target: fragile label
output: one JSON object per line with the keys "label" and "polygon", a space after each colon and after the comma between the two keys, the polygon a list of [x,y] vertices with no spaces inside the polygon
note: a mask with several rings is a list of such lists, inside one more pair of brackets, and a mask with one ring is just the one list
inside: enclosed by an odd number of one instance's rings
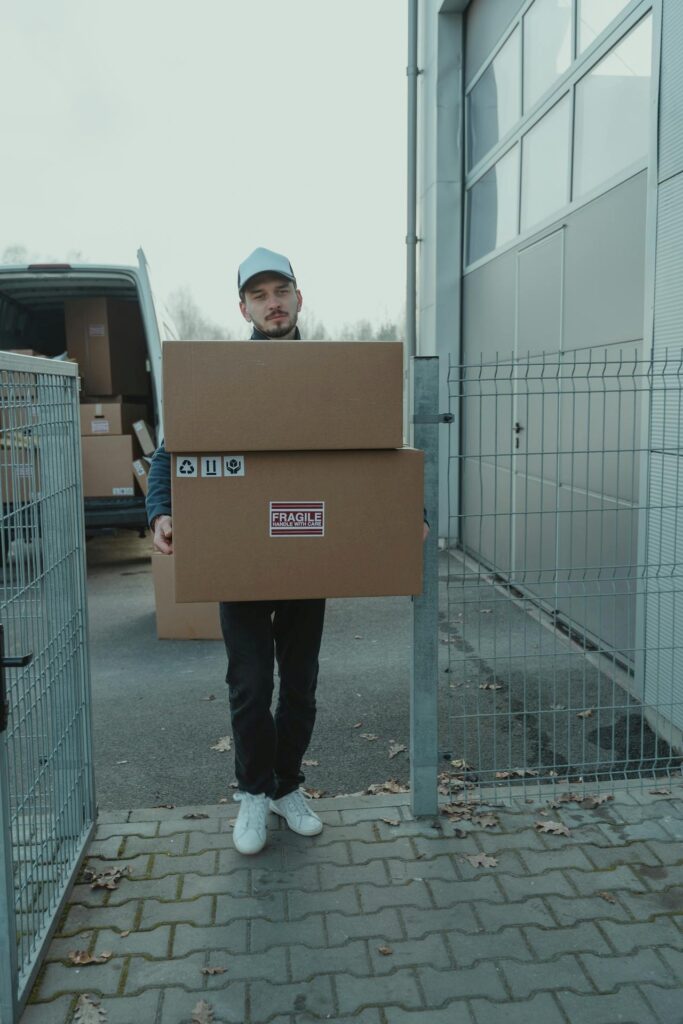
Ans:
{"label": "fragile label", "polygon": [[324,536],[325,510],[323,501],[305,501],[290,502],[270,501],[270,537],[312,536]]}
{"label": "fragile label", "polygon": [[223,460],[224,476],[245,476],[245,461],[243,455],[224,455]]}
{"label": "fragile label", "polygon": [[177,477],[196,478],[198,474],[197,465],[198,461],[196,456],[179,456],[176,460],[176,473]]}
{"label": "fragile label", "polygon": [[110,425],[108,419],[96,419],[92,420],[91,425],[91,430],[93,434],[100,433],[109,433],[109,427]]}

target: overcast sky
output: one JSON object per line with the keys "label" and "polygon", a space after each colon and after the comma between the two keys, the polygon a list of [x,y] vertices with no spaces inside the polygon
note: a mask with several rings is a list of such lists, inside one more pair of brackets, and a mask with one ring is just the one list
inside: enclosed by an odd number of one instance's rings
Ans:
{"label": "overcast sky", "polygon": [[24,0],[3,6],[0,93],[3,156],[0,162],[0,255],[9,245],[24,244],[32,256],[62,258],[80,251],[84,261],[132,263],[139,245],[146,251],[157,290],[165,297],[177,286],[189,286],[203,313],[222,324],[237,325],[235,277],[237,264],[258,244],[283,251],[290,257],[309,308],[331,328],[364,317],[376,321],[401,314],[404,302],[406,46],[406,0],[67,0]]}

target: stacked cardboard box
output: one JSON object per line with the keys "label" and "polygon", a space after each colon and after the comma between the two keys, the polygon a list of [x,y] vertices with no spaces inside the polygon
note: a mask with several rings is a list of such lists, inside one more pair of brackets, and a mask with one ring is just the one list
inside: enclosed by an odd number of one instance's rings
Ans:
{"label": "stacked cardboard box", "polygon": [[83,384],[81,423],[84,493],[86,498],[132,496],[137,475],[135,470],[137,423],[146,419],[149,413],[149,385],[146,367],[146,342],[139,306],[134,302],[98,297],[65,301],[65,320],[68,355],[78,362]]}
{"label": "stacked cardboard box", "polygon": [[402,344],[396,343],[261,341],[257,342],[167,342],[164,347],[164,399],[167,449],[172,453],[172,489],[176,598],[183,602],[280,599],[415,594],[422,590],[423,453],[402,446]]}

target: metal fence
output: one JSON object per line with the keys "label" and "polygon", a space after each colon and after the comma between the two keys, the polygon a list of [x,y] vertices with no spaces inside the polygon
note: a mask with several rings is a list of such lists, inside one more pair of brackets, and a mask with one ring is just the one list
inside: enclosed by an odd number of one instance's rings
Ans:
{"label": "metal fence", "polygon": [[84,539],[77,370],[74,364],[0,353],[0,616],[6,661],[32,655],[29,664],[0,668],[0,703],[4,712],[0,740],[0,1022],[10,1024],[17,1020],[91,832],[95,814],[91,741],[84,560]]}
{"label": "metal fence", "polygon": [[678,529],[683,503],[681,430],[683,363],[682,351],[647,361],[631,346],[583,353],[502,358],[473,365],[451,364],[448,374],[450,402],[457,419],[449,452],[450,533],[440,627],[440,678],[445,681],[441,722],[442,793],[485,785],[501,790],[561,782],[613,787],[619,779],[639,784],[680,770],[683,729],[683,678],[676,668],[683,644],[683,620],[678,598],[683,561],[683,533]]}

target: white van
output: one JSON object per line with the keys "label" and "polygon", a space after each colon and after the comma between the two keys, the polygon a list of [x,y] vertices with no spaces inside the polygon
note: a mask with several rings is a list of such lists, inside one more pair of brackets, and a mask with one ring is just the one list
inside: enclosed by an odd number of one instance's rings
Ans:
{"label": "white van", "polygon": [[[100,264],[43,264],[0,266],[0,350],[30,349],[48,357],[58,357],[66,350],[64,303],[67,299],[105,296],[135,302],[139,305],[145,334],[147,366],[149,370],[156,437],[163,437],[163,420],[161,374],[161,342],[178,337],[170,315],[153,294],[148,266],[144,253],[140,248],[137,267]],[[110,527],[146,527],[144,497],[85,498],[85,528]]]}

